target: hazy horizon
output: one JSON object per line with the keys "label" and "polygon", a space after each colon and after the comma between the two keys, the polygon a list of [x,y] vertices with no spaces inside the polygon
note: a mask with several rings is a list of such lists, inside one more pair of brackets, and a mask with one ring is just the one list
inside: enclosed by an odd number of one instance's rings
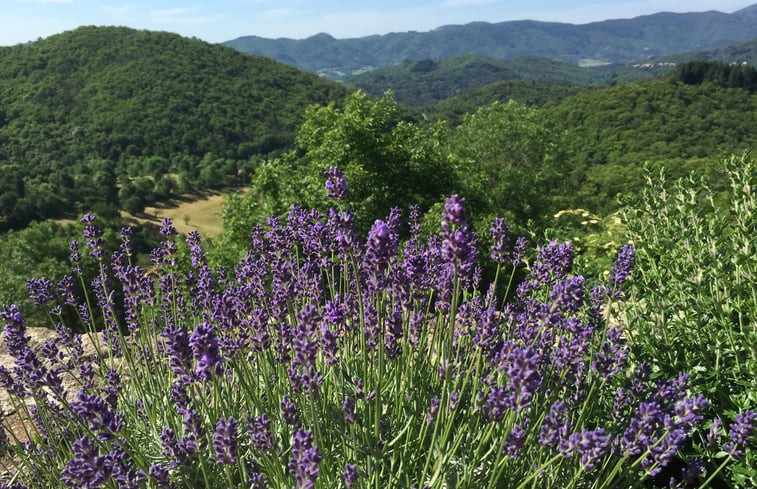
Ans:
{"label": "hazy horizon", "polygon": [[680,0],[549,0],[537,2],[522,0],[386,0],[378,4],[359,0],[350,2],[320,0],[316,2],[301,0],[234,0],[160,1],[136,0],[125,3],[100,2],[93,0],[1,0],[4,12],[0,25],[0,47],[36,40],[84,25],[116,25],[142,29],[174,32],[187,37],[196,37],[212,43],[218,43],[249,35],[271,38],[283,37],[301,39],[320,33],[327,33],[337,38],[348,38],[393,32],[428,31],[446,25],[458,25],[476,21],[497,22],[525,19],[580,24],[611,19],[628,18],[662,12],[699,12],[713,10],[730,13],[752,5],[752,0],[691,0],[682,8]]}

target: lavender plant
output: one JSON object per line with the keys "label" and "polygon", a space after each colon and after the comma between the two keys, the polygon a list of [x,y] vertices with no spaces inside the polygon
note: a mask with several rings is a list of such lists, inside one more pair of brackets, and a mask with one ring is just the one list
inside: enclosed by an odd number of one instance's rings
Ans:
{"label": "lavender plant", "polygon": [[[4,487],[161,488],[197,487],[410,488],[639,487],[657,475],[701,426],[706,398],[688,394],[688,375],[653,380],[646,364],[630,364],[623,325],[607,321],[603,311],[618,298],[634,259],[634,248],[623,248],[607,282],[590,288],[582,276],[572,274],[572,247],[553,242],[539,248],[533,261],[526,258],[526,242],[520,238],[510,250],[505,222],[495,221],[492,257],[499,266],[496,280],[482,288],[475,234],[468,225],[463,199],[455,195],[446,200],[440,234],[421,240],[419,211],[410,213],[410,238],[401,243],[399,210],[374,223],[364,243],[357,239],[350,212],[332,208],[328,215],[293,207],[286,219],[270,218],[266,227],[253,228],[248,254],[231,269],[209,267],[199,235],[187,235],[191,267],[182,273],[175,233],[169,221],[163,223],[164,244],[153,251],[151,272],[133,263],[127,230],[120,251],[105,252],[92,216],[85,216],[87,248],[72,245],[72,261],[77,269],[81,253],[90,252],[99,262],[99,272],[91,284],[76,284],[77,273],[56,285],[41,279],[30,286],[33,296],[55,318],[58,341],[39,352],[30,349],[23,319],[13,305],[2,309],[6,350],[16,361],[14,369],[0,369],[0,381],[24,422],[24,434],[12,429],[2,443],[6,471],[14,476]],[[729,428],[710,429],[713,448],[737,458],[753,434],[754,413],[746,412]],[[670,484],[707,485],[705,465],[694,460]],[[81,340],[64,321],[66,311],[75,313],[97,348],[92,356],[84,355]],[[516,266],[529,271],[509,304],[497,303]],[[332,171],[329,192],[340,195],[344,183]],[[74,378],[73,389],[61,381],[63,377]],[[96,318],[105,328],[95,331]]]}

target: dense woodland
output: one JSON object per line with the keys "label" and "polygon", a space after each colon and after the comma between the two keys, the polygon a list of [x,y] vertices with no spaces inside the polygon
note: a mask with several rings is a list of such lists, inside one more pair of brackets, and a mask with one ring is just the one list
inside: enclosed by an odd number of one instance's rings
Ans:
{"label": "dense woodland", "polygon": [[94,209],[111,213],[122,207],[138,213],[145,203],[189,191],[245,183],[258,156],[290,145],[305,106],[339,99],[345,95],[344,88],[275,62],[173,34],[114,28],[85,27],[27,44],[0,49],[0,169],[4,177],[0,183],[0,228],[23,226],[31,220]]}

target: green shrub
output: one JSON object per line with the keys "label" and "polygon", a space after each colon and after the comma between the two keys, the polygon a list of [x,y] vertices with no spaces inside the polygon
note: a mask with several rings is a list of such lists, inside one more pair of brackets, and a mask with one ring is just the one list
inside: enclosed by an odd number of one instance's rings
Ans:
{"label": "green shrub", "polygon": [[[628,235],[637,249],[637,264],[623,313],[630,321],[632,351],[637,358],[652,360],[659,375],[667,376],[683,370],[692,376],[692,389],[711,399],[714,414],[723,417],[742,409],[753,409],[757,403],[757,259],[755,252],[757,240],[757,167],[752,157],[747,154],[726,160],[723,170],[731,186],[721,195],[716,195],[703,181],[692,176],[669,185],[664,171],[654,174],[647,172],[647,188],[629,201],[623,213]],[[731,467],[730,478],[735,487],[757,487],[757,454],[748,450],[744,461]]]}

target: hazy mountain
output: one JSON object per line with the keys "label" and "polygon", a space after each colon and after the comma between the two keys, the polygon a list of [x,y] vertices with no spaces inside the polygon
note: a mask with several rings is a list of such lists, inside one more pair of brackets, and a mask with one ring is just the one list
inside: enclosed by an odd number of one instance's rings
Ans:
{"label": "hazy mountain", "polygon": [[711,50],[696,51],[672,54],[655,59],[656,62],[675,62],[698,61],[718,61],[741,64],[745,63],[753,66],[757,66],[757,39],[752,39],[747,41],[737,43]]}
{"label": "hazy mountain", "polygon": [[658,13],[629,19],[609,20],[578,25],[527,20],[496,23],[476,22],[464,25],[444,26],[429,32],[407,32],[348,39],[336,39],[326,33],[299,40],[282,38],[270,39],[253,36],[242,37],[223,43],[241,51],[266,56],[300,68],[332,78],[341,78],[362,71],[396,64],[406,60],[437,59],[464,54],[474,54],[497,59],[507,59],[525,55],[531,55],[579,64],[624,63],[680,52],[713,49],[757,37],[757,4],[730,14],[715,11],[688,13]]}

